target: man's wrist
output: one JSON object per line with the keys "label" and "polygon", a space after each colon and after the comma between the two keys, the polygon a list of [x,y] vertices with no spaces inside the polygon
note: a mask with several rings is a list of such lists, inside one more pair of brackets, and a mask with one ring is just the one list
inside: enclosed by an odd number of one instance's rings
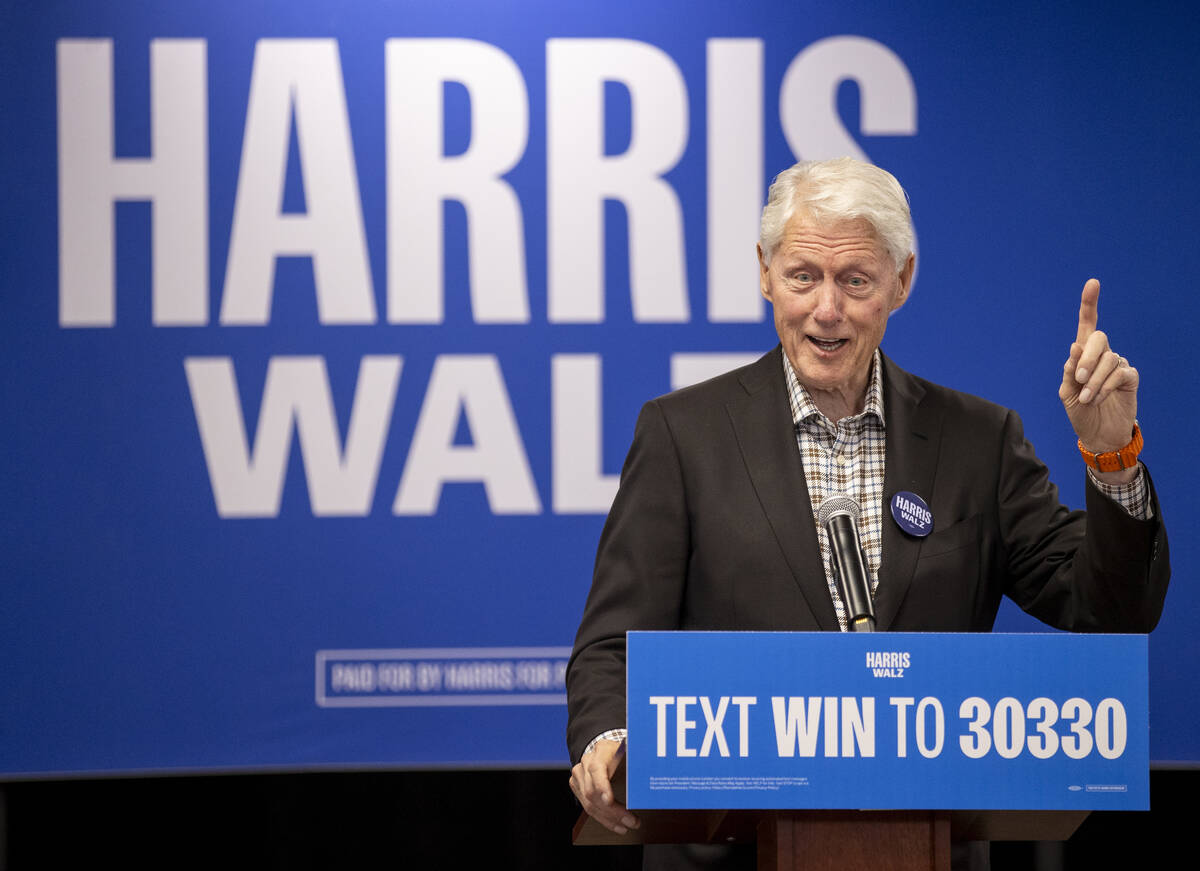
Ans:
{"label": "man's wrist", "polygon": [[598,742],[605,740],[618,742],[626,739],[627,735],[627,729],[623,728],[618,728],[605,731],[592,739],[585,748],[582,755],[585,756],[593,751]]}
{"label": "man's wrist", "polygon": [[[1087,466],[1098,473],[1111,474],[1127,472],[1137,467],[1139,455],[1145,444],[1139,425],[1134,421],[1129,442],[1123,446],[1116,449],[1094,452],[1080,438],[1076,444]],[[1128,483],[1134,476],[1128,475],[1122,480],[1114,478],[1109,483]]]}

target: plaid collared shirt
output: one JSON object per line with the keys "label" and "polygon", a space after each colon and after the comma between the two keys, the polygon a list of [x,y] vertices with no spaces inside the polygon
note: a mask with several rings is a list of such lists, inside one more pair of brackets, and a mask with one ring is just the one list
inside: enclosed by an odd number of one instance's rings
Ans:
{"label": "plaid collared shirt", "polygon": [[[875,351],[863,412],[833,423],[816,406],[805,387],[800,384],[786,354],[782,355],[791,411],[815,521],[821,504],[830,496],[849,495],[859,504],[861,511],[858,526],[859,538],[864,550],[873,596],[877,587],[882,553],[882,523],[885,453],[885,428],[880,351]],[[831,550],[825,530],[817,524],[816,529],[827,582],[841,630],[848,631],[846,613],[835,583]]]}
{"label": "plaid collared shirt", "polygon": [[[876,592],[882,553],[882,534],[886,440],[880,352],[875,351],[863,412],[833,423],[817,408],[805,387],[801,385],[786,354],[782,354],[790,406],[810,498],[827,583],[841,630],[848,630],[845,610],[835,581],[831,550],[826,532],[816,522],[819,506],[830,496],[844,495],[852,497],[860,506],[858,533],[865,554],[873,598]],[[1145,480],[1140,467],[1137,477],[1126,485],[1107,485],[1090,476],[1098,489],[1136,519],[1149,519],[1152,515]]]}

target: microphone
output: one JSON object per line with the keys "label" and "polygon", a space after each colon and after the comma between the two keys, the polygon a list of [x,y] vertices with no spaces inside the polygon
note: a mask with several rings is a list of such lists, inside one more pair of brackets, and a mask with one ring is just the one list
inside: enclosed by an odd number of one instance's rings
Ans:
{"label": "microphone", "polygon": [[835,581],[844,606],[850,631],[863,632],[875,632],[875,620],[868,573],[857,529],[861,509],[853,498],[843,495],[829,498],[820,505],[817,521],[826,531],[832,551]]}

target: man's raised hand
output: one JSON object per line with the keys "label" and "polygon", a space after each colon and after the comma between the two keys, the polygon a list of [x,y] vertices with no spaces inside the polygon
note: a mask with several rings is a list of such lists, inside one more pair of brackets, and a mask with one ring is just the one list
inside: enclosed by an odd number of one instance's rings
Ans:
{"label": "man's raised hand", "polygon": [[1137,411],[1138,372],[1122,357],[1110,348],[1107,335],[1097,328],[1100,285],[1098,280],[1090,279],[1084,286],[1081,298],[1077,334],[1064,367],[1059,396],[1077,436],[1090,451],[1097,453],[1119,450],[1130,441]]}

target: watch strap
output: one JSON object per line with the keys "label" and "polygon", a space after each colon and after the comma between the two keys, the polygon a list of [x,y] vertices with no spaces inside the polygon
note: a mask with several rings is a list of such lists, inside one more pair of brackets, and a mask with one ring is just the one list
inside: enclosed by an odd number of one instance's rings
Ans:
{"label": "watch strap", "polygon": [[1138,462],[1138,457],[1144,446],[1144,440],[1139,425],[1135,422],[1130,442],[1118,450],[1098,453],[1090,452],[1084,445],[1082,440],[1078,440],[1078,447],[1085,463],[1091,468],[1100,472],[1112,472],[1124,470],[1133,467]]}

